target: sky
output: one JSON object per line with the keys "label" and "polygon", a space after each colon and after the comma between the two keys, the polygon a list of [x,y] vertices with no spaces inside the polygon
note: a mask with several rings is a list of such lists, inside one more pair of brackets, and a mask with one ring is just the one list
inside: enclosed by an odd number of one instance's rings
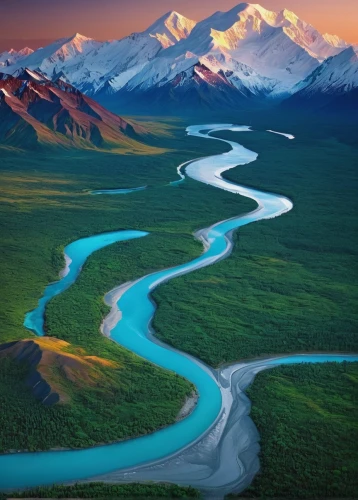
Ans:
{"label": "sky", "polygon": [[[118,39],[136,31],[142,31],[157,19],[169,11],[174,10],[196,21],[203,19],[218,10],[228,10],[238,4],[241,0],[0,0],[0,17],[1,21],[0,42],[0,51],[7,50],[11,47],[18,49],[28,45],[34,49],[47,44],[56,39],[70,36],[77,32],[97,40]],[[294,12],[302,19],[311,24],[322,33],[326,32],[338,35],[350,43],[358,43],[358,0],[255,0],[268,9],[277,11],[286,8]]]}

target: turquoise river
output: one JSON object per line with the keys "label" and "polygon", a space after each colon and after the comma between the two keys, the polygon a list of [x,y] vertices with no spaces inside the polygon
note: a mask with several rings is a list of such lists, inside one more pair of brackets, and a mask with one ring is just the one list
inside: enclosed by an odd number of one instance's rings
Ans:
{"label": "turquoise river", "polygon": [[[188,176],[196,180],[255,200],[259,206],[253,212],[220,222],[197,233],[204,245],[204,251],[201,256],[183,265],[153,273],[138,280],[125,287],[118,297],[117,306],[121,313],[106,333],[113,340],[151,362],[166,369],[173,371],[191,381],[197,388],[199,399],[194,411],[182,421],[149,435],[113,444],[78,450],[6,454],[0,456],[0,489],[7,490],[80,480],[162,459],[184,448],[197,440],[215,423],[222,408],[222,395],[218,384],[211,370],[199,361],[153,340],[150,325],[156,309],[149,295],[156,286],[175,277],[214,263],[230,254],[232,247],[231,233],[238,228],[256,221],[280,216],[292,209],[293,205],[290,200],[283,196],[259,191],[234,184],[221,177],[221,173],[231,168],[252,162],[257,159],[257,154],[234,142],[225,141],[231,148],[228,153],[192,161],[185,164],[179,173],[181,177]],[[145,232],[128,230],[102,234],[75,241],[65,248],[66,266],[59,281],[48,286],[36,309],[26,315],[24,325],[37,335],[44,335],[44,316],[46,304],[52,298],[65,290],[75,282],[85,261],[92,253],[113,243],[147,236]],[[358,355],[321,355],[289,356],[271,360],[270,364],[335,361],[358,361]],[[227,130],[249,133],[250,127],[214,124],[189,127],[186,133],[207,139],[223,140],[209,135],[210,131]],[[101,190],[94,194],[128,193],[132,190]]]}

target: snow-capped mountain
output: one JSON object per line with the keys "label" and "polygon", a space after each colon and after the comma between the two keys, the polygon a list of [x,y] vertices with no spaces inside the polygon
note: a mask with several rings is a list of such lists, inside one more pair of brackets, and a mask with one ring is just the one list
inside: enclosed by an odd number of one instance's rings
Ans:
{"label": "snow-capped mountain", "polygon": [[234,59],[249,66],[265,77],[275,78],[291,84],[296,82],[306,76],[326,58],[340,52],[344,48],[339,45],[344,42],[333,39],[328,41],[311,26],[298,19],[296,15],[286,9],[278,13],[267,10],[256,4],[248,4],[242,3],[227,12],[217,12],[208,18],[198,23],[185,41],[170,48],[160,56],[174,58],[186,52],[195,54],[202,57],[211,54],[222,54],[229,55]]}
{"label": "snow-capped mountain", "polygon": [[358,56],[353,47],[348,47],[336,56],[331,57],[326,60],[306,78],[294,86],[292,90],[293,95],[283,103],[286,106],[301,106],[303,105],[315,108],[331,107],[332,109],[344,105],[349,105],[351,109],[358,109]]}
{"label": "snow-capped mountain", "polygon": [[158,40],[162,47],[163,48],[167,48],[175,44],[179,41],[188,37],[195,26],[196,22],[187,18],[176,12],[172,11],[167,13],[149,27],[142,35],[148,35]]}
{"label": "snow-capped mountain", "polygon": [[[196,24],[188,36],[158,52],[155,58],[148,64],[134,67],[125,82],[122,75],[110,79],[97,90],[97,97],[110,104],[108,94],[112,94],[112,101],[116,100],[118,106],[127,109],[141,104],[143,109],[150,104],[150,108],[158,107],[158,99],[168,101],[166,90],[170,89],[170,95],[183,93],[183,88],[192,88],[188,83],[191,74],[194,82],[203,84],[203,78],[199,77],[196,70],[201,64],[214,74],[224,76],[226,81],[239,91],[238,100],[246,96],[253,102],[252,97],[262,98],[282,96],[290,92],[293,86],[314,71],[326,58],[338,54],[345,49],[348,45],[337,37],[321,34],[290,11],[284,10],[278,13],[269,11],[258,5],[241,4],[227,12],[217,12],[208,18]],[[178,86],[178,81],[187,82]],[[227,104],[232,105],[230,98]],[[203,104],[201,99],[197,104]]]}
{"label": "snow-capped mountain", "polygon": [[4,71],[10,73],[22,66],[38,70],[51,78],[53,75],[62,74],[65,78],[79,89],[89,94],[93,94],[110,79],[117,78],[120,83],[119,87],[123,86],[137,71],[150,61],[162,50],[188,36],[195,25],[194,21],[188,19],[175,12],[169,12],[146,30],[141,33],[135,33],[120,40],[101,42],[91,39],[77,33],[72,37],[58,40],[46,47],[37,50],[24,61],[15,62]]}
{"label": "snow-capped mountain", "polygon": [[34,52],[33,50],[27,47],[24,48],[18,51],[11,49],[7,51],[0,53],[0,69],[12,66],[28,57],[28,56]]}
{"label": "snow-capped mountain", "polygon": [[24,60],[18,61],[14,64],[13,69],[17,69],[23,66],[37,70],[51,78],[55,74],[63,72],[68,78],[71,83],[73,79],[70,75],[74,74],[78,65],[81,65],[89,54],[100,47],[102,43],[83,36],[78,33],[69,38],[60,39],[45,47],[37,50],[31,54]]}
{"label": "snow-capped mountain", "polygon": [[[233,81],[232,72],[214,71],[200,61],[187,67],[183,67],[172,80],[163,80],[147,88],[136,87],[130,90],[125,86],[115,94],[116,107],[125,111],[140,112],[144,109],[148,109],[148,103],[150,103],[150,109],[160,114],[172,114],[192,112],[198,109],[204,110],[221,109],[241,109],[256,106],[257,96],[239,81]],[[108,101],[113,103],[111,95]],[[107,102],[104,97],[103,102]]]}
{"label": "snow-capped mountain", "polygon": [[[257,4],[242,3],[227,12],[219,11],[199,22],[188,19],[176,12],[168,12],[142,33],[135,33],[120,40],[100,42],[78,35],[57,41],[47,47],[38,50],[21,61],[14,61],[2,70],[10,73],[24,65],[45,74],[50,78],[61,78],[87,94],[109,105],[115,104],[117,109],[123,104],[128,112],[132,103],[142,103],[143,112],[152,111],[160,96],[170,105],[170,100],[177,102],[177,94],[184,98],[183,93],[185,88],[199,98],[198,103],[208,105],[208,95],[212,98],[216,87],[217,92],[223,92],[222,83],[225,79],[225,93],[231,94],[227,104],[232,106],[232,94],[237,92],[238,101],[273,98],[283,98],[301,89],[298,85],[317,70],[324,61],[348,49],[349,45],[335,35],[321,34],[314,28],[286,9],[279,12],[269,11]],[[202,89],[211,86],[204,99]],[[193,91],[197,85],[204,85],[199,92]],[[219,101],[225,104],[222,93]],[[198,68],[205,68],[205,76]]]}

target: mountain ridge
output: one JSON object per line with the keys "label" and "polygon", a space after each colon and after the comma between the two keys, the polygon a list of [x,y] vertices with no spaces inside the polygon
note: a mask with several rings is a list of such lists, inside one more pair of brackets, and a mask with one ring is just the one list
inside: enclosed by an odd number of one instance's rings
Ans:
{"label": "mountain ridge", "polygon": [[99,104],[68,83],[60,79],[54,82],[36,71],[25,68],[17,71],[16,76],[0,73],[0,143],[17,147],[31,147],[45,145],[110,150],[140,150],[145,149],[145,145],[140,142],[147,133],[144,127],[129,122],[105,109]]}
{"label": "mountain ridge", "polygon": [[[166,94],[167,106],[171,107],[170,94],[174,107],[179,93],[185,100],[185,95],[176,83],[178,79],[185,82],[192,71],[192,84],[186,87],[193,89],[194,83],[203,83],[193,69],[196,65],[204,65],[213,74],[217,74],[218,92],[222,85],[221,74],[227,79],[226,93],[231,83],[238,93],[238,102],[245,94],[253,103],[252,94],[260,101],[263,97],[272,100],[282,100],[299,91],[305,79],[310,77],[328,59],[348,49],[350,45],[336,35],[322,34],[287,8],[276,12],[266,9],[258,4],[241,3],[226,12],[219,11],[198,22],[189,19],[175,11],[167,12],[141,33],[134,33],[120,40],[101,42],[91,39],[77,33],[71,37],[58,40],[46,47],[28,55],[25,59],[11,63],[2,71],[10,73],[23,64],[54,79],[59,75],[87,95],[118,109],[122,103],[125,110],[130,112],[129,102],[142,102],[143,113],[157,111],[150,101],[157,101],[160,94]],[[214,102],[226,102],[210,90]],[[199,98],[196,104],[200,107],[203,102],[209,105],[206,98]],[[228,98],[227,106],[232,106],[232,98]],[[184,80],[179,76],[187,73]],[[354,89],[358,83],[354,79]]]}
{"label": "mountain ridge", "polygon": [[298,83],[295,87],[292,96],[282,103],[284,107],[290,108],[304,105],[306,107],[316,109],[326,109],[337,110],[341,107],[348,109],[358,109],[358,55],[354,48],[350,46],[337,55],[327,59],[313,72],[304,80]]}

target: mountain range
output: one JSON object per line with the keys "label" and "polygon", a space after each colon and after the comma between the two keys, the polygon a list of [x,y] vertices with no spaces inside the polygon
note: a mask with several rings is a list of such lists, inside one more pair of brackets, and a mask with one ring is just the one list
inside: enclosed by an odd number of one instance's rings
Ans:
{"label": "mountain range", "polygon": [[80,148],[110,150],[142,150],[144,145],[139,142],[146,134],[145,129],[138,125],[133,124],[106,110],[97,102],[85,95],[68,83],[58,78],[52,81],[40,73],[30,69],[19,70],[13,75],[0,73],[0,143],[15,147],[21,147],[38,145],[67,146],[74,146]]}
{"label": "mountain range", "polygon": [[218,106],[230,108],[251,107],[267,102],[285,101],[284,106],[335,107],[343,101],[357,107],[358,70],[357,57],[358,47],[352,46],[335,35],[321,34],[311,25],[301,20],[291,11],[272,12],[256,4],[241,3],[227,12],[219,11],[199,22],[191,20],[176,12],[168,12],[143,32],[133,34],[122,39],[100,42],[78,34],[57,41],[33,52],[29,48],[19,52],[11,51],[0,55],[0,64],[3,72],[11,73],[24,67],[40,72],[53,80],[60,78],[86,94],[116,110],[146,112],[181,111],[195,107],[211,109]]}

